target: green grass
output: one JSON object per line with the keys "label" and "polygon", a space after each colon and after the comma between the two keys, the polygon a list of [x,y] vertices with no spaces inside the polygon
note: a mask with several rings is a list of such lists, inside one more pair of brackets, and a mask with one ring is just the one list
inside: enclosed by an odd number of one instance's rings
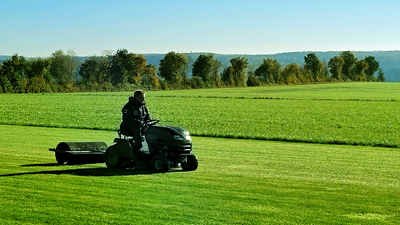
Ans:
{"label": "green grass", "polygon": [[52,128],[0,125],[0,220],[0,224],[182,224],[398,224],[400,220],[400,204],[398,200],[400,192],[400,153],[399,149],[362,146],[328,145],[197,137],[192,137],[200,163],[198,170],[191,172],[174,172],[155,174],[132,170],[116,170],[106,169],[104,164],[71,165],[57,166],[53,153],[47,150],[62,141],[103,141],[109,144],[117,134],[111,131]]}
{"label": "green grass", "polygon": [[[167,100],[161,99],[155,105],[157,110],[153,115],[165,122],[175,124],[186,127],[193,135],[208,136],[242,138],[323,143],[374,145],[400,147],[400,128],[398,111],[400,110],[400,102],[382,102],[378,101],[370,102],[330,101],[321,100],[317,101],[309,100],[270,100],[248,99],[203,99],[189,100],[185,98],[175,97]],[[185,110],[173,110],[177,108]]]}
{"label": "green grass", "polygon": [[[400,147],[400,125],[399,121],[400,101],[400,83],[344,83],[336,84],[261,87],[251,88],[236,88],[148,92],[147,97],[148,106],[153,117],[160,119],[162,124],[176,125],[184,127],[197,136],[223,137],[317,143]],[[125,104],[130,93],[76,93],[72,94],[52,94],[0,95],[0,124],[9,124],[76,128],[112,130],[118,129],[121,118],[121,108]]]}

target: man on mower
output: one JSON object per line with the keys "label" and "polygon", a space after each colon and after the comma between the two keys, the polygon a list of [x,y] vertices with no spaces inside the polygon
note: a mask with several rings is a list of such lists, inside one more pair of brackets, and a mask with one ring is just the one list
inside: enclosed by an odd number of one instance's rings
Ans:
{"label": "man on mower", "polygon": [[124,134],[128,133],[129,136],[133,136],[135,144],[134,149],[134,154],[138,154],[140,152],[139,150],[142,146],[141,132],[146,134],[147,130],[146,124],[149,119],[150,121],[150,116],[147,108],[145,104],[145,92],[141,90],[135,91],[133,96],[129,97],[129,101],[125,105],[122,110],[122,121],[120,127],[120,131]]}

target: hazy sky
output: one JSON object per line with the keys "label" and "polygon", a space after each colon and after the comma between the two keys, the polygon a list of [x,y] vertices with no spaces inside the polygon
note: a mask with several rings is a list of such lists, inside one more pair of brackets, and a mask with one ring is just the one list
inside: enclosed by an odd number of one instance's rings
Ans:
{"label": "hazy sky", "polygon": [[72,49],[78,56],[101,55],[104,50],[115,50],[124,48],[133,53],[166,53],[170,51],[181,52],[207,52],[227,54],[270,54],[297,51],[345,51],[400,50],[400,1],[396,0],[314,0],[242,0],[89,0],[0,0],[0,55],[11,55],[16,53],[28,57],[47,57],[60,48],[65,51]]}

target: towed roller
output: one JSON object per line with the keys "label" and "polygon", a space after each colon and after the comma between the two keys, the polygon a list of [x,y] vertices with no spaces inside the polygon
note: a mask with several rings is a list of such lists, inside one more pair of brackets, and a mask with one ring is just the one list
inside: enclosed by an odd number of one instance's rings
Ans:
{"label": "towed roller", "polygon": [[108,147],[106,143],[102,142],[60,142],[56,148],[49,149],[50,151],[54,151],[57,162],[61,165],[66,164],[75,164],[96,163],[100,163],[104,162],[103,156],[105,155],[106,150]]}

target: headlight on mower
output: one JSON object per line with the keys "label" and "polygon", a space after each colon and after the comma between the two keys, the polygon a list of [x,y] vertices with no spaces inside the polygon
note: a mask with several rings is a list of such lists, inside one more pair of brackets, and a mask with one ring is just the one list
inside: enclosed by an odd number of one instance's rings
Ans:
{"label": "headlight on mower", "polygon": [[185,139],[180,135],[173,135],[173,139],[176,140],[182,141]]}
{"label": "headlight on mower", "polygon": [[184,132],[185,138],[186,140],[191,141],[191,137],[188,131],[186,131]]}
{"label": "headlight on mower", "polygon": [[173,139],[176,140],[181,141],[186,140],[191,141],[191,138],[189,132],[185,131],[187,132],[184,132],[183,136],[181,135],[173,135]]}

